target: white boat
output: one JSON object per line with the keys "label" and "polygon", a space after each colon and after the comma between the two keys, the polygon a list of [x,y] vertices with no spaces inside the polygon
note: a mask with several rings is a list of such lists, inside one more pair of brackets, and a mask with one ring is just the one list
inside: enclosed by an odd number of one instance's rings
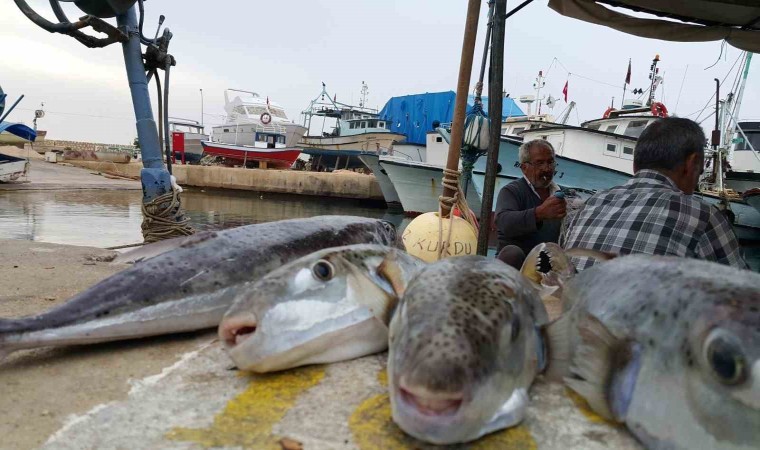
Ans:
{"label": "white boat", "polygon": [[0,182],[7,182],[14,181],[27,174],[29,167],[29,161],[25,159],[7,155],[0,153]]}
{"label": "white boat", "polygon": [[[378,162],[394,187],[405,213],[409,215],[414,215],[438,210],[439,198],[443,191],[442,180],[448,153],[448,131],[443,128],[439,128],[426,134],[426,161],[424,162],[396,154],[381,155]],[[480,200],[474,185],[470,182],[467,191],[467,199],[468,203],[475,213],[479,215],[480,207]]]}
{"label": "white boat", "polygon": [[[358,157],[362,152],[374,152],[378,155],[391,152],[395,143],[405,140],[405,135],[390,131],[391,123],[379,118],[378,110],[366,107],[367,85],[363,84],[361,101],[359,106],[338,102],[327,93],[325,84],[323,82],[321,92],[302,113],[303,125],[309,130],[309,134],[302,137],[299,143],[304,153],[312,156],[312,168],[316,170],[329,170],[364,167],[364,165]],[[323,130],[317,133],[312,130],[320,124],[313,123],[314,117],[321,117]],[[335,125],[327,132],[323,131],[328,119],[335,119]]]}
{"label": "white boat", "polygon": [[[254,146],[257,141],[257,127],[275,126],[282,130],[285,140],[285,148],[295,148],[298,142],[306,131],[306,128],[289,120],[283,108],[278,104],[262,97],[257,92],[230,89],[224,91],[225,103],[226,121],[224,125],[212,127],[213,134],[212,141],[226,144]],[[230,92],[237,93],[230,101]]]}

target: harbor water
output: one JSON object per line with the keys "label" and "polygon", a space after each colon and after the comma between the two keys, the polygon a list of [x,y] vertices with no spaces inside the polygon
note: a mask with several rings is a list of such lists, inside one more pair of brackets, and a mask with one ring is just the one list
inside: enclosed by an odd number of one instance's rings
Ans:
{"label": "harbor water", "polygon": [[[7,239],[29,240],[61,244],[101,247],[119,246],[142,242],[141,227],[142,219],[141,206],[142,192],[134,190],[72,190],[68,191],[17,191],[0,193],[0,236]],[[321,215],[352,215],[385,219],[399,227],[399,234],[408,221],[402,214],[393,214],[369,202],[356,200],[270,194],[242,191],[185,190],[182,195],[182,205],[194,228],[198,230],[215,230],[256,223]]]}

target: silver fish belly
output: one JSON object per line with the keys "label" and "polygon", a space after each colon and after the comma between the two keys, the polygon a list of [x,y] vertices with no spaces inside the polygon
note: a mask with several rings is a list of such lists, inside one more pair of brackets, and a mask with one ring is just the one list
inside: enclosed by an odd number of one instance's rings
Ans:
{"label": "silver fish belly", "polygon": [[216,232],[207,232],[194,236],[178,248],[143,261],[100,282],[59,306],[36,316],[14,319],[0,319],[0,358],[15,350],[34,347],[92,343],[216,327],[234,298],[236,286],[259,278],[270,271],[292,260],[322,248],[355,243],[373,243],[391,245],[395,242],[395,230],[392,225],[379,220],[347,216],[321,216],[312,218],[287,220],[239,227]]}
{"label": "silver fish belly", "polygon": [[321,250],[285,265],[271,272],[256,282],[250,283],[238,290],[235,301],[220,324],[219,335],[228,353],[238,368],[258,372],[270,372],[308,364],[327,363],[350,359],[385,350],[388,344],[388,323],[397,302],[396,288],[401,287],[424,265],[422,261],[394,248],[370,244],[360,244]]}
{"label": "silver fish belly", "polygon": [[624,423],[648,449],[760,449],[760,275],[714,263],[682,258],[636,255],[617,258],[584,271],[565,285],[564,300],[573,307],[549,327],[551,360],[549,371],[552,376],[562,377],[568,386],[585,398],[596,412],[610,419]]}
{"label": "silver fish belly", "polygon": [[388,365],[389,385],[393,420],[407,433],[419,439],[436,444],[449,444],[471,441],[491,432],[517,424],[522,420],[528,402],[527,391],[544,364],[543,346],[538,328],[548,323],[547,314],[535,289],[518,271],[496,260],[473,256],[444,259],[424,268],[409,284],[391,321]]}

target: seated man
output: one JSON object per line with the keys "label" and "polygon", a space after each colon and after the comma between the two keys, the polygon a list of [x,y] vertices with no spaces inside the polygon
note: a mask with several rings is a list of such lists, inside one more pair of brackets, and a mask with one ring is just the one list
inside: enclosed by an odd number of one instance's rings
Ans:
{"label": "seated man", "polygon": [[565,199],[552,195],[560,189],[553,181],[556,166],[554,149],[550,143],[542,138],[523,143],[519,149],[519,163],[524,176],[503,187],[499,193],[496,206],[496,223],[498,235],[498,258],[519,269],[530,250],[537,245],[544,242],[558,242],[562,219],[566,213]]}
{"label": "seated man", "polygon": [[[692,195],[703,171],[705,134],[697,123],[685,118],[663,118],[649,125],[640,136],[635,147],[633,166],[635,176],[624,184],[596,194],[586,201],[584,208],[573,217],[565,235],[563,247],[591,249],[617,254],[639,253],[690,257],[717,262],[742,268],[747,268],[731,225],[719,210]],[[597,261],[587,258],[573,258],[579,271],[589,267]]]}

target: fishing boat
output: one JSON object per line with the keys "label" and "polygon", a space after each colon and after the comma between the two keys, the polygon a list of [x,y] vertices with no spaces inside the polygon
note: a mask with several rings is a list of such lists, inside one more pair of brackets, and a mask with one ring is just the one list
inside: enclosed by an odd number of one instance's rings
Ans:
{"label": "fishing boat", "polygon": [[[335,96],[331,97],[327,92],[325,83],[322,83],[322,90],[302,113],[303,123],[310,133],[302,137],[299,143],[304,153],[311,156],[312,170],[329,170],[359,168],[365,167],[358,155],[364,152],[374,152],[378,155],[392,151],[394,143],[405,140],[404,134],[392,132],[390,122],[379,118],[378,110],[366,107],[368,88],[363,82],[361,100],[359,106],[338,102]],[[313,123],[315,117],[322,119],[322,131],[316,134],[312,131],[319,124]],[[327,121],[332,119],[336,121],[329,132],[324,131]]]}
{"label": "fishing boat", "polygon": [[201,160],[203,153],[203,147],[201,142],[209,140],[209,135],[205,134],[205,127],[196,121],[187,119],[170,118],[169,124],[171,136],[170,142],[171,150],[174,160],[184,163],[196,163]]}
{"label": "fishing boat", "polygon": [[744,121],[738,123],[734,134],[731,163],[725,174],[725,183],[727,187],[739,193],[743,193],[752,189],[760,188],[760,121]]}

